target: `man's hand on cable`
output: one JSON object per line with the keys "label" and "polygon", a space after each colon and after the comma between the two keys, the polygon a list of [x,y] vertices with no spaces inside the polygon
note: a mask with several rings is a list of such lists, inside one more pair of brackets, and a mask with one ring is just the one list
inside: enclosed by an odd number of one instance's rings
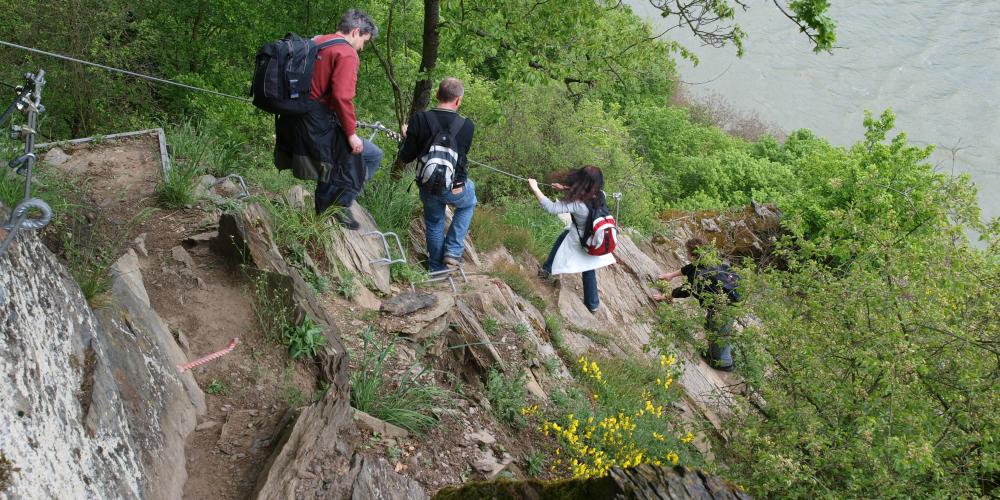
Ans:
{"label": "man's hand on cable", "polygon": [[403,124],[400,129],[401,131],[401,136],[405,138],[407,134],[408,126],[408,124]]}
{"label": "man's hand on cable", "polygon": [[347,138],[353,154],[358,154],[362,153],[363,149],[363,143],[361,139],[356,133]]}

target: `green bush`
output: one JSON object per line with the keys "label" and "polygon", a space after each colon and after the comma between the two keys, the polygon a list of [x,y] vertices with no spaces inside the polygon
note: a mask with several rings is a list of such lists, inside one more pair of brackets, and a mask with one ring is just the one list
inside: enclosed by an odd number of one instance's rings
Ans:
{"label": "green bush", "polygon": [[527,405],[527,393],[525,388],[526,378],[525,374],[519,370],[516,374],[506,375],[495,369],[489,369],[486,386],[486,396],[491,404],[493,412],[497,419],[513,428],[518,429],[527,425],[521,410]]}
{"label": "green bush", "polygon": [[[759,497],[973,497],[994,495],[1000,464],[996,436],[1000,430],[996,373],[997,312],[1000,308],[1000,261],[994,248],[971,249],[963,234],[964,226],[986,231],[988,240],[997,235],[979,223],[974,191],[965,179],[938,175],[926,161],[928,149],[909,146],[902,134],[887,140],[893,117],[887,112],[881,118],[867,117],[865,140],[848,149],[834,148],[806,133],[794,133],[782,149],[770,144],[763,153],[792,159],[800,187],[786,198],[788,235],[777,245],[782,268],[740,271],[755,315],[762,320],[733,337],[735,360],[759,399],[756,409],[736,412],[724,427],[732,429],[723,458],[731,476]],[[662,338],[663,346],[672,346],[691,317],[672,314],[663,328],[674,335]]]}
{"label": "green bush", "polygon": [[[619,223],[649,232],[659,226],[656,217],[658,202],[650,196],[653,179],[641,158],[633,154],[629,131],[622,120],[598,101],[585,98],[573,103],[565,94],[564,89],[554,85],[522,85],[513,90],[505,102],[503,121],[478,133],[475,150],[478,157],[487,159],[491,166],[525,177],[543,180],[557,172],[561,172],[591,164],[601,167],[605,175],[605,191],[626,193]],[[482,168],[473,167],[472,172],[477,182],[477,192],[484,203],[498,203],[503,198],[524,200],[529,204],[536,203],[526,182]]]}

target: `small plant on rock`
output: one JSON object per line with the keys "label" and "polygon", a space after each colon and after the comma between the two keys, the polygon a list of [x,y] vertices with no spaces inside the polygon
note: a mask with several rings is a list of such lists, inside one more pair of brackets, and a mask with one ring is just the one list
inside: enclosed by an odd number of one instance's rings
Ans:
{"label": "small plant on rock", "polygon": [[348,271],[342,270],[335,290],[337,294],[346,299],[350,299],[356,296],[358,292],[357,288],[358,284],[354,274]]}
{"label": "small plant on rock", "polygon": [[298,359],[303,356],[312,357],[316,355],[321,347],[325,344],[326,340],[322,326],[315,323],[312,319],[307,317],[301,324],[286,329],[283,336],[284,343],[288,346],[290,356],[294,359]]}
{"label": "small plant on rock", "polygon": [[424,282],[428,279],[427,273],[420,266],[410,263],[393,263],[390,268],[391,278],[393,282],[405,284],[418,284]]}
{"label": "small plant on rock", "polygon": [[522,340],[526,339],[529,331],[529,327],[524,323],[519,323],[513,326],[513,330],[516,335]]}
{"label": "small plant on rock", "polygon": [[614,467],[633,467],[640,464],[675,465],[682,462],[699,466],[696,450],[690,444],[695,437],[669,424],[669,406],[680,396],[673,383],[680,374],[676,355],[661,354],[658,366],[650,366],[634,360],[609,359],[599,362],[581,355],[572,370],[586,393],[575,390],[553,394],[553,402],[566,413],[555,418],[545,418],[542,424],[542,433],[555,438],[559,444],[552,467],[578,477],[603,477]]}
{"label": "small plant on rock", "polygon": [[482,320],[481,324],[485,332],[489,335],[493,335],[499,332],[499,324],[497,320],[490,317],[488,317]]}
{"label": "small plant on rock", "polygon": [[250,294],[253,300],[253,311],[264,337],[276,342],[283,340],[284,332],[291,328],[291,312],[283,297],[270,282],[268,274],[260,272],[255,275],[251,280],[249,287]]}
{"label": "small plant on rock", "polygon": [[525,457],[526,469],[527,474],[531,477],[538,477],[542,473],[545,460],[545,454],[536,450]]}
{"label": "small plant on rock", "polygon": [[218,379],[213,379],[206,389],[205,393],[206,392],[209,394],[217,395],[226,393],[226,388],[223,382]]}

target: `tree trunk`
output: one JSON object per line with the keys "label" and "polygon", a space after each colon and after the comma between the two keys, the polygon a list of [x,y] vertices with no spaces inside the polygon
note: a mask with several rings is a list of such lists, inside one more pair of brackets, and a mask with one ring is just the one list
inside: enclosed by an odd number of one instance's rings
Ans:
{"label": "tree trunk", "polygon": [[[432,74],[436,64],[440,40],[439,31],[440,9],[440,0],[424,0],[424,17],[421,60],[418,74],[420,78],[415,83],[412,102],[409,111],[406,116],[406,121],[416,112],[426,109],[430,102],[430,94],[433,81]],[[393,176],[398,177],[403,171],[405,166],[397,159],[392,168]]]}
{"label": "tree trunk", "polygon": [[424,9],[423,44],[419,74],[422,78],[416,81],[414,89],[413,100],[407,118],[416,112],[426,109],[430,102],[430,95],[432,84],[432,73],[436,65],[440,40],[439,30],[440,10],[440,0],[424,0]]}

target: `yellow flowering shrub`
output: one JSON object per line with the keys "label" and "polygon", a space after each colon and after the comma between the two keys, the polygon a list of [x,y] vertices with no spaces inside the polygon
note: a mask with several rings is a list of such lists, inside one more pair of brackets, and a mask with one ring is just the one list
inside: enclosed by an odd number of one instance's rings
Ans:
{"label": "yellow flowering shrub", "polygon": [[[574,370],[590,395],[585,401],[577,401],[578,411],[542,421],[540,429],[546,436],[554,437],[558,442],[551,470],[566,472],[574,477],[600,477],[608,474],[612,467],[632,467],[644,463],[658,465],[677,465],[683,456],[687,456],[693,436],[689,431],[684,437],[674,437],[668,418],[668,403],[680,395],[671,387],[679,373],[676,354],[660,355],[657,365],[647,366],[634,361],[618,360],[605,360],[601,362],[581,356]],[[607,372],[602,370],[602,364],[615,368]]]}

